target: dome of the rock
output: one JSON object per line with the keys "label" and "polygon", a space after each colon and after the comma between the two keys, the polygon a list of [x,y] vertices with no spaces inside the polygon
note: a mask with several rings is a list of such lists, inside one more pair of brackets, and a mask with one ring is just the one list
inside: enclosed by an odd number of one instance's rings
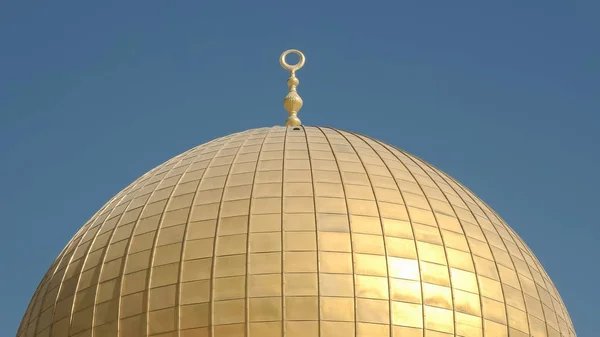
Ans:
{"label": "dome of the rock", "polygon": [[227,337],[466,336],[470,337],[575,336],[571,320],[555,286],[527,245],[491,208],[454,179],[420,159],[387,144],[359,134],[328,128],[298,126],[254,129],[220,138],[185,152],[150,171],[115,196],[77,232],[46,273],[35,292],[17,332],[17,337],[147,337]]}

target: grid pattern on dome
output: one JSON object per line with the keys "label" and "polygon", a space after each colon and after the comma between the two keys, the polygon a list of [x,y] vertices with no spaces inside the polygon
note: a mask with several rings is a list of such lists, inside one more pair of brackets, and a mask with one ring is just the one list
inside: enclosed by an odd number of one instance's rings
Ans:
{"label": "grid pattern on dome", "polygon": [[378,336],[575,336],[574,328],[557,290],[529,248],[487,205],[449,176],[405,152],[365,136],[329,128],[305,127],[297,128],[276,127],[249,130],[209,142],[184,153],[155,168],[116,195],[78,231],[46,273],[35,292],[17,332],[18,337],[159,336],[164,337],[221,336],[299,337]]}

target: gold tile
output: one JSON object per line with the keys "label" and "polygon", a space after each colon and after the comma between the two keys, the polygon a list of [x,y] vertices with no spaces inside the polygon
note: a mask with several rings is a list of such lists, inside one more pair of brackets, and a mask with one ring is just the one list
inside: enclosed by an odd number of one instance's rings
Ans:
{"label": "gold tile", "polygon": [[208,302],[210,298],[210,287],[211,285],[209,280],[201,280],[197,281],[193,281],[180,284],[180,304],[188,304],[201,303]]}
{"label": "gold tile", "polygon": [[319,337],[319,325],[317,321],[292,321],[288,320],[285,324],[286,324],[286,337]]}
{"label": "gold tile", "polygon": [[199,304],[185,305],[180,307],[180,314],[179,319],[180,329],[188,329],[209,326],[210,318],[209,310],[210,310],[208,303]]}
{"label": "gold tile", "polygon": [[180,264],[178,263],[174,263],[155,267],[152,270],[150,284],[151,287],[158,287],[177,283],[179,274],[179,270]]}
{"label": "gold tile", "polygon": [[428,306],[430,306],[452,310],[453,306],[452,292],[450,288],[442,286],[426,283],[422,283],[423,295],[423,303]]}
{"label": "gold tile", "polygon": [[231,299],[244,298],[246,290],[245,288],[246,280],[245,276],[237,276],[231,277],[218,278],[214,280],[214,285],[213,294],[214,300],[226,300]]}
{"label": "gold tile", "polygon": [[389,280],[390,284],[391,300],[405,302],[422,304],[421,293],[421,283],[418,281],[390,278]]}
{"label": "gold tile", "polygon": [[376,299],[389,299],[388,290],[388,279],[385,277],[370,276],[360,275],[355,275],[356,296],[358,297]]}
{"label": "gold tile", "polygon": [[238,255],[235,255],[219,257],[215,257],[214,273],[214,277],[223,277],[244,275],[246,272],[246,254],[242,254]]}
{"label": "gold tile", "polygon": [[285,297],[285,316],[287,320],[298,321],[303,321],[318,320],[318,299],[315,295],[310,297]]}
{"label": "gold tile", "polygon": [[284,276],[284,292],[286,296],[306,296],[317,295],[318,291],[317,274],[315,273],[285,273]]}
{"label": "gold tile", "polygon": [[464,313],[475,316],[481,316],[481,312],[480,295],[471,293],[464,291],[454,289],[455,306],[455,310],[459,312]]}
{"label": "gold tile", "polygon": [[320,296],[335,296],[350,297],[354,296],[354,284],[353,275],[343,274],[326,274],[322,273],[324,274],[320,274]]}
{"label": "gold tile", "polygon": [[252,253],[249,255],[248,268],[248,274],[260,274],[281,273],[281,261],[282,257],[281,252],[271,252],[269,253]]}
{"label": "gold tile", "polygon": [[216,325],[224,324],[241,323],[245,321],[245,302],[242,298],[237,300],[219,301],[214,301],[214,319],[213,323]]}
{"label": "gold tile", "polygon": [[416,259],[417,255],[414,241],[410,239],[399,238],[393,237],[386,237],[385,239],[387,251],[388,256],[398,257],[412,259]]}
{"label": "gold tile", "polygon": [[206,279],[210,278],[211,271],[212,265],[212,258],[208,259],[201,259],[188,261],[184,261],[182,267],[182,282],[197,280]]}
{"label": "gold tile", "polygon": [[174,330],[176,325],[176,313],[175,308],[170,308],[162,310],[153,311],[148,314],[148,334],[155,334],[167,332]]}
{"label": "gold tile", "polygon": [[284,252],[284,268],[285,272],[317,272],[317,253],[313,251],[296,251],[292,252]]}
{"label": "gold tile", "polygon": [[454,332],[453,315],[452,309],[450,310],[428,306],[425,306],[425,315],[424,313],[425,321],[425,328],[438,331],[452,334]]}
{"label": "gold tile", "polygon": [[149,299],[149,310],[153,311],[154,310],[163,309],[175,306],[176,302],[176,289],[175,285],[165,286],[166,287],[155,288],[150,290]]}
{"label": "gold tile", "polygon": [[319,249],[323,251],[342,252],[351,252],[351,247],[350,234],[348,233],[322,232],[319,232]]}
{"label": "gold tile", "polygon": [[248,276],[248,297],[266,297],[281,296],[282,288],[282,279],[281,274],[262,274],[260,275],[252,275]]}
{"label": "gold tile", "polygon": [[353,242],[353,248],[355,252],[360,253],[383,255],[385,254],[383,239],[381,236],[376,235],[354,234],[352,238]]}
{"label": "gold tile", "polygon": [[159,247],[155,249],[153,265],[156,266],[164,265],[180,261],[181,256],[182,243],[173,244]]}
{"label": "gold tile", "polygon": [[416,260],[400,258],[389,257],[388,259],[389,277],[400,278],[410,280],[419,280],[419,266]]}
{"label": "gold tile", "polygon": [[249,337],[282,337],[282,326],[281,322],[254,322],[249,324]]}
{"label": "gold tile", "polygon": [[[246,253],[247,234],[238,234],[236,235],[219,236],[217,239],[216,248],[216,256],[233,255],[238,254],[242,254]],[[212,254],[212,250],[210,253]],[[212,248],[212,246],[209,247]]]}
{"label": "gold tile", "polygon": [[408,327],[423,328],[423,308],[421,304],[415,304],[402,302],[398,302],[394,301],[392,304],[392,323],[395,325],[400,325]]}
{"label": "gold tile", "polygon": [[268,321],[280,320],[282,316],[282,304],[281,297],[269,297],[265,298],[253,298],[249,299],[249,318],[251,322]]}
{"label": "gold tile", "polygon": [[345,321],[350,322],[354,320],[354,298],[334,297],[321,297],[321,307],[320,311],[322,320],[331,321]]}
{"label": "gold tile", "polygon": [[249,241],[249,251],[252,253],[270,252],[281,251],[281,234],[276,232],[277,233],[256,233],[250,234]]}
{"label": "gold tile", "polygon": [[321,336],[336,337],[355,336],[355,324],[352,322],[343,322],[336,321],[332,322],[321,322]]}
{"label": "gold tile", "polygon": [[335,214],[317,213],[317,226],[319,231],[334,232],[350,232],[349,219],[346,214]]}
{"label": "gold tile", "polygon": [[120,312],[120,317],[128,317],[132,316],[137,315],[146,311],[146,299],[145,292],[139,292],[134,294],[123,296],[121,297]]}
{"label": "gold tile", "polygon": [[381,324],[363,323],[357,323],[356,330],[356,335],[360,337],[386,337],[390,336],[390,326]]}
{"label": "gold tile", "polygon": [[389,319],[390,315],[389,310],[389,302],[385,300],[366,299],[362,298],[357,298],[356,303],[356,320],[359,322],[373,323],[384,324],[389,324]]}

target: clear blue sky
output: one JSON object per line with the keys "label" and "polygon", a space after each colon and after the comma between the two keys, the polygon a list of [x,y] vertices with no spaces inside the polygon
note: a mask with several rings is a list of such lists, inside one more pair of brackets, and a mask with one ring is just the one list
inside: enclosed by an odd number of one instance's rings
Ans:
{"label": "clear blue sky", "polygon": [[214,138],[250,128],[282,124],[287,116],[282,106],[287,75],[277,61],[282,50],[296,47],[307,55],[307,64],[298,74],[301,82],[299,90],[306,104],[299,115],[305,124],[334,126],[379,138],[421,157],[457,178],[493,207],[531,247],[559,289],[580,336],[597,336],[600,270],[599,266],[600,112],[600,3],[596,1],[492,1],[463,2],[343,1],[215,1],[210,6],[204,1],[2,1],[0,7],[0,213],[2,218],[0,336],[13,336],[30,297],[49,265],[79,227],[112,196],[148,170],[179,153]]}

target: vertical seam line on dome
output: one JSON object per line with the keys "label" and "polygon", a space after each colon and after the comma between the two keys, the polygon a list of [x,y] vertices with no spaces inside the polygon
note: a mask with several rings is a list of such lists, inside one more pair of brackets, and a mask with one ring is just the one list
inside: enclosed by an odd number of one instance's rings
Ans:
{"label": "vertical seam line on dome", "polygon": [[[502,286],[503,283],[496,259],[495,255],[494,255],[484,230],[479,223],[475,215],[469,207],[465,200],[461,196],[452,185],[448,184],[448,186],[454,190],[457,194],[460,199],[464,202],[468,209],[468,210],[473,216],[482,230],[482,232],[490,249],[491,254],[498,273],[499,278],[501,285],[502,294],[504,298],[504,302],[506,318],[506,323],[507,331],[510,335],[510,329],[508,311],[508,305],[507,300],[505,296],[504,289]],[[517,280],[521,289],[519,289],[521,293],[526,310],[525,314],[527,318],[527,323],[528,334],[531,334],[530,328],[529,315],[527,311],[527,305],[525,301],[523,289],[521,282],[517,274]],[[436,171],[441,172],[440,177],[447,182],[449,181],[443,176],[446,175],[443,171],[437,170],[429,164],[420,158],[414,157],[422,163],[427,166]],[[515,273],[518,274],[513,258],[505,244],[503,238],[497,233],[498,234],[503,243],[503,247],[504,246],[513,266]],[[451,179],[459,188],[460,186],[452,177]],[[394,148],[401,152],[406,155],[405,152],[397,148]],[[491,223],[493,224],[490,218],[483,212]],[[469,196],[473,201],[473,199]]]}
{"label": "vertical seam line on dome", "polygon": [[286,149],[287,139],[289,127],[286,126],[284,136],[283,142],[282,165],[282,171],[281,194],[281,212],[280,217],[281,225],[280,223],[281,257],[281,317],[282,325],[281,329],[282,333],[282,336],[285,336],[286,329],[285,326],[285,307],[285,286],[286,282],[285,267],[285,258],[284,235],[283,227],[284,211],[284,197],[285,175]]}
{"label": "vertical seam line on dome", "polygon": [[[182,244],[179,259],[175,295],[175,305],[177,312],[176,320],[175,324],[176,328],[177,336],[181,335],[181,307],[182,309],[181,300],[181,289],[183,284],[182,277],[183,273],[184,257],[185,248],[188,240],[187,239],[188,231],[192,216],[192,211],[195,205],[195,201],[198,196],[201,184],[204,177],[209,169],[210,164],[222,149],[224,147],[234,138],[233,134],[222,146],[209,161],[209,162],[198,180],[198,186],[197,186],[191,201],[190,208],[184,226],[184,232],[182,238]],[[186,173],[193,163],[193,161],[182,175],[181,180]],[[204,153],[205,148],[195,156],[196,157]],[[216,243],[216,235],[213,244],[213,248]],[[175,189],[179,183],[175,185],[173,192],[174,194]],[[210,306],[210,301],[207,305]],[[205,145],[211,144],[210,142]],[[166,207],[165,212],[166,214]]]}
{"label": "vertical seam line on dome", "polygon": [[270,134],[273,127],[269,128],[264,137],[257,153],[255,168],[253,174],[250,191],[248,210],[247,235],[246,244],[245,271],[245,291],[244,308],[245,310],[244,315],[245,319],[244,326],[244,332],[246,337],[250,336],[250,329],[249,306],[250,299],[249,294],[249,284],[248,280],[250,276],[249,265],[250,247],[250,235],[251,209],[254,192],[255,182],[258,169],[258,166],[263,147],[266,140]]}
{"label": "vertical seam line on dome", "polygon": [[[421,306],[422,312],[421,316],[422,324],[422,333],[425,337],[425,303],[423,287],[422,270],[420,256],[417,246],[416,241],[416,237],[414,233],[413,221],[408,208],[404,194],[399,185],[394,175],[386,161],[381,157],[380,153],[373,148],[371,144],[368,144],[377,154],[383,162],[385,166],[389,172],[399,193],[402,198],[403,204],[407,214],[409,224],[411,228],[411,233],[413,236],[413,245],[415,249],[416,260],[419,271],[419,281],[421,300]],[[385,241],[385,231],[382,234]],[[390,301],[392,301],[391,298],[391,293],[390,296]],[[349,132],[353,135],[355,133]],[[392,324],[391,329],[393,326],[393,322]],[[386,259],[388,258],[386,255]]]}
{"label": "vertical seam line on dome", "polygon": [[[353,240],[352,231],[350,223],[350,216],[345,186],[338,160],[328,136],[321,127],[315,127],[320,130],[327,142],[329,146],[337,168],[338,168],[338,173],[340,177],[340,183],[344,195],[344,199],[346,210],[346,217],[348,222],[348,226],[350,241],[350,254],[352,265],[352,271],[353,297],[353,313],[354,319],[353,323],[354,329],[354,336],[358,335],[357,334],[357,310],[356,287],[356,280],[354,252],[354,247]],[[315,224],[317,229],[317,235],[319,235],[319,231],[318,224]]]}
{"label": "vertical seam line on dome", "polygon": [[[162,212],[159,216],[159,220],[157,226],[150,251],[149,263],[145,280],[145,289],[146,295],[145,312],[140,313],[140,315],[144,315],[146,319],[144,323],[146,334],[148,334],[149,326],[150,322],[149,318],[150,310],[150,295],[152,287],[150,283],[154,266],[154,260],[160,233],[164,220],[164,216],[176,189],[179,183],[189,168],[193,164],[191,163],[181,175],[177,181],[173,186],[173,190],[171,191],[166,199],[166,203]],[[142,211],[132,230],[130,241],[131,242],[136,229],[142,219],[141,218],[143,212],[148,205],[147,201]],[[165,175],[165,177],[172,171],[175,166],[183,161],[184,155]],[[208,142],[206,147],[202,149],[202,154],[207,149],[212,142]],[[157,185],[157,189],[160,184],[166,178],[162,178]],[[121,288],[124,283],[124,274],[121,283]],[[158,190],[156,189],[151,193],[153,194]],[[126,255],[129,257],[130,253]],[[119,309],[119,316],[120,314],[120,307]],[[129,247],[128,248],[128,253],[129,253]]]}
{"label": "vertical seam line on dome", "polygon": [[[441,230],[438,219],[429,200],[422,187],[418,180],[416,179],[414,174],[400,158],[395,154],[388,149],[389,153],[398,159],[399,163],[402,164],[418,186],[427,202],[430,210],[434,217],[440,238],[444,252],[446,260],[446,266],[448,270],[449,282],[451,295],[452,305],[453,327],[453,334],[456,335],[456,308],[455,297],[454,293],[455,289],[452,280],[452,274],[451,269],[448,258],[447,249]],[[380,145],[382,144],[380,142],[369,137],[365,136]],[[417,243],[417,239],[415,236],[414,240],[417,247],[417,252],[419,249]],[[408,211],[408,205],[406,200],[404,198],[405,206]],[[423,297],[423,308],[425,311],[425,300]],[[425,330],[425,321],[424,324],[424,332]],[[424,315],[424,322],[425,320],[425,313]],[[410,211],[407,212],[410,214]]]}
{"label": "vertical seam line on dome", "polygon": [[[506,251],[510,258],[513,265],[514,270],[517,275],[517,279],[521,288],[521,292],[527,312],[526,313],[528,321],[530,324],[529,317],[530,313],[528,309],[527,301],[525,299],[525,294],[519,275],[520,274],[516,267],[514,263],[513,257],[506,245],[505,240],[502,236],[498,234],[506,250]],[[526,265],[528,270],[532,276],[533,280],[531,281],[534,283],[540,304],[542,308],[542,315],[544,316],[543,320],[545,327],[546,333],[549,337],[548,325],[546,321],[545,314],[543,310],[543,302],[542,302],[539,290],[536,284],[535,278],[533,278],[533,274],[531,268],[527,262],[527,260],[523,257],[523,253],[520,248],[517,247]],[[512,230],[507,229],[507,231],[510,236],[515,242],[520,241],[515,236]],[[463,189],[459,183],[453,179],[452,180],[458,187],[462,189],[469,198],[474,201],[472,197]],[[496,212],[491,209],[491,207],[488,207],[491,212],[500,220],[501,219]],[[493,223],[487,214],[483,212],[488,220],[493,224]],[[475,203],[478,208],[483,211],[480,206]],[[532,259],[535,263],[535,258],[533,255]],[[528,329],[531,329],[531,326],[528,324]],[[459,193],[459,197],[464,200]],[[499,222],[503,224],[503,220]],[[526,277],[525,274],[521,276]],[[504,227],[509,227],[505,225]],[[475,218],[476,219],[475,215],[473,215]],[[555,316],[557,319],[556,313]],[[558,318],[557,321],[558,323]]]}
{"label": "vertical seam line on dome", "polygon": [[[357,156],[364,170],[370,185],[377,211],[378,215],[378,219],[381,227],[382,232],[382,236],[383,246],[385,256],[386,276],[386,280],[388,292],[388,296],[387,300],[388,304],[388,317],[389,337],[393,337],[392,309],[391,292],[391,288],[389,270],[388,252],[385,237],[383,225],[383,221],[376,192],[373,185],[370,174],[367,169],[362,157],[350,140],[343,133],[336,129],[330,128],[331,130],[336,132],[342,136],[346,140]],[[352,133],[348,133],[350,134],[364,143],[368,145],[365,141],[358,137]],[[372,151],[376,153],[376,151],[371,147]]]}
{"label": "vertical seam line on dome", "polygon": [[316,192],[315,185],[312,162],[312,158],[310,149],[308,136],[306,131],[306,127],[302,125],[302,129],[305,137],[308,156],[308,160],[311,179],[314,216],[314,226],[316,249],[316,262],[317,284],[317,336],[320,337],[321,335],[321,299],[320,266],[320,261],[319,238],[317,226],[317,213]]}
{"label": "vertical seam line on dome", "polygon": [[[131,249],[131,245],[135,237],[135,232],[138,226],[141,221],[141,217],[148,204],[147,200],[142,207],[140,214],[133,224],[132,230],[127,242],[120,271],[119,293],[117,313],[117,329],[119,334],[121,323],[121,305],[123,294],[123,290],[125,275],[125,268],[126,268]],[[149,295],[150,291],[149,280],[149,275],[146,279],[145,289],[136,293],[146,293],[146,312],[143,311],[137,315],[143,315],[147,317],[147,310],[149,302]],[[168,160],[151,170],[143,176],[149,175],[148,180],[150,180],[155,176],[150,176],[150,172],[155,172],[164,165],[166,165],[171,160]],[[172,168],[165,173],[165,177],[176,166],[184,160],[184,155],[188,152],[184,152],[181,156],[180,160],[176,161]],[[159,190],[158,187],[164,178],[156,182],[156,187],[150,194],[148,200],[150,200],[155,193]],[[196,149],[201,149],[197,151],[203,152],[208,144],[212,143],[211,141],[203,146],[200,146],[187,151],[193,151]],[[147,273],[150,273],[152,261],[150,259]],[[154,239],[156,239],[158,235],[158,231],[159,227],[157,227]],[[154,240],[153,241],[153,245],[148,250],[152,250],[154,246]],[[170,194],[166,199],[170,198]],[[174,185],[173,192],[175,189]],[[167,205],[165,205],[166,210]]]}
{"label": "vertical seam line on dome", "polygon": [[[136,187],[142,183],[144,183],[141,188],[132,192],[125,193],[119,202],[115,206],[113,210],[131,193],[136,193],[128,202],[114,227],[106,233],[110,232],[110,236],[100,258],[101,261],[99,265],[98,280],[96,284],[96,290],[94,294],[94,302],[92,310],[92,321],[91,330],[92,328],[91,336],[94,336],[94,327],[97,303],[98,292],[100,288],[102,273],[103,272],[107,254],[115,234],[119,228],[119,224],[123,225],[121,221],[123,217],[129,209],[135,198],[139,196],[138,192],[148,185],[148,180],[142,180],[133,186]],[[94,240],[98,237],[102,227],[101,227],[96,234],[96,238]],[[109,219],[109,217],[103,222],[102,226],[104,226]],[[140,215],[133,221],[136,222],[142,214],[140,210]],[[116,299],[120,305],[120,293],[119,295],[119,299]],[[75,297],[74,299],[73,306],[73,311],[75,306]],[[120,268],[124,268],[123,260]],[[120,272],[118,277],[122,277],[122,273]],[[117,313],[117,322],[119,318]],[[117,324],[117,332],[118,330],[118,322]],[[90,288],[95,286],[93,284]],[[92,246],[90,245],[90,250]],[[76,290],[75,294],[77,294]]]}
{"label": "vertical seam line on dome", "polygon": [[[211,269],[209,283],[210,281],[209,306],[209,336],[214,336],[214,289],[215,279],[214,274],[216,262],[216,256],[219,226],[223,200],[229,177],[232,168],[240,150],[247,141],[250,136],[256,131],[252,129],[246,136],[243,143],[239,146],[229,167],[223,186],[223,188],[218,206],[218,209],[216,217],[212,254]],[[228,139],[226,143],[222,145],[215,155],[210,161],[203,175],[203,178],[210,168],[210,165],[227,144],[240,135],[240,132]],[[200,184],[198,188],[200,188]]]}
{"label": "vertical seam line on dome", "polygon": [[[83,259],[81,269],[76,277],[78,278],[73,295],[73,300],[71,307],[69,318],[69,327],[67,330],[69,335],[72,328],[73,317],[76,303],[77,295],[79,288],[79,284],[87,261],[92,248],[102,228],[110,218],[110,216],[128,194],[123,192],[123,194],[108,213],[105,219],[98,225],[98,229],[94,235],[93,239],[91,239],[90,244],[82,258]],[[92,313],[90,330],[93,335],[94,313],[96,304],[95,300],[96,296],[94,294],[94,301],[92,304]],[[66,275],[66,270],[63,276],[55,304],[54,303],[53,321],[56,310],[56,307],[64,279]],[[90,225],[86,231],[80,237],[79,244],[81,241],[93,226],[91,221]],[[100,280],[102,265],[99,264],[97,286],[100,282]],[[120,215],[118,215],[119,219],[115,225],[115,228],[129,205],[129,202],[126,207]],[[115,195],[107,204],[104,208],[105,211],[113,201],[117,199]],[[69,262],[65,268],[66,269],[71,262],[75,252],[72,253]],[[130,185],[136,186],[143,182],[137,179],[138,182]],[[103,255],[108,248],[108,242],[104,248]],[[98,217],[102,216],[103,212],[99,212]],[[52,335],[52,331],[50,331],[50,336]],[[91,284],[90,288],[94,286]],[[80,246],[78,245],[76,249]]]}
{"label": "vertical seam line on dome", "polygon": [[[483,305],[480,280],[481,275],[477,272],[477,267],[469,241],[465,240],[467,245],[473,266],[477,282],[479,299],[480,299],[480,308],[481,330],[483,335],[485,335],[485,328],[483,310]],[[466,233],[464,229],[462,221],[459,217],[454,207],[443,190],[427,171],[423,170],[436,186],[442,194],[448,203],[452,210],[460,226],[463,233],[466,238]],[[416,164],[418,163],[410,156],[406,153],[400,150],[400,151]],[[495,265],[497,271],[499,276],[498,266]],[[486,243],[490,246],[488,241],[486,236]],[[501,288],[502,294],[504,290]],[[435,212],[432,208],[432,212],[436,213]],[[473,214],[474,218],[476,216]],[[392,152],[388,150],[390,153]],[[506,306],[505,309],[506,312]]]}

